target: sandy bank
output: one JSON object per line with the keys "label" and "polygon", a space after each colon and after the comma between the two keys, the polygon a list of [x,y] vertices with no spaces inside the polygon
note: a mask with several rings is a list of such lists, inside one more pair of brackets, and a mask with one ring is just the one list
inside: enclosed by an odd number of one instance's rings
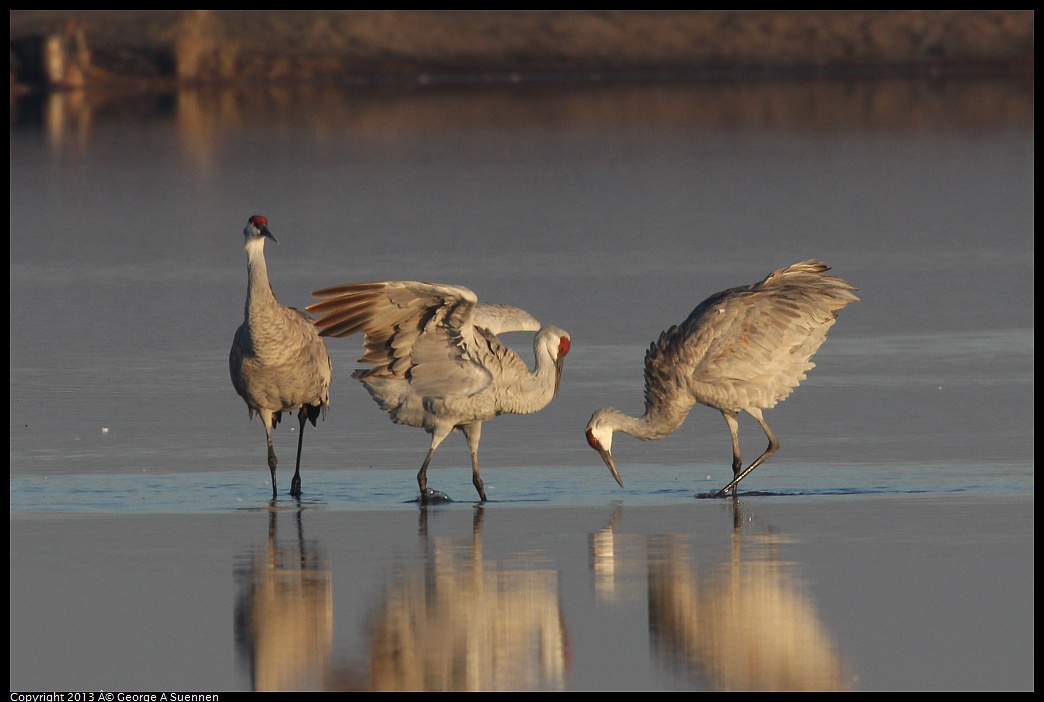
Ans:
{"label": "sandy bank", "polygon": [[835,73],[874,72],[1033,72],[1034,14],[1032,10],[761,11],[687,10],[457,11],[353,10],[306,11],[160,10],[14,10],[10,12],[13,72],[22,82],[40,84],[43,79],[32,71],[33,54],[45,37],[64,37],[66,60],[73,66],[62,80],[74,86],[116,84],[146,86],[251,81],[287,81],[414,80],[419,76],[443,76],[587,78],[593,75],[759,75],[798,72]]}

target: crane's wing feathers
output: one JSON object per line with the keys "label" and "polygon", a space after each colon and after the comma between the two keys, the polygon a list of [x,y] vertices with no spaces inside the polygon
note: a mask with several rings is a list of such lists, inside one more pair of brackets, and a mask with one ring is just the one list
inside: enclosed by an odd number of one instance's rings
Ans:
{"label": "crane's wing feathers", "polygon": [[413,390],[421,394],[475,393],[490,383],[490,373],[468,356],[469,349],[475,346],[477,332],[473,319],[478,302],[474,293],[465,287],[410,281],[385,281],[337,286],[313,292],[313,296],[324,300],[307,307],[308,311],[322,315],[314,321],[321,335],[341,337],[360,332],[364,333],[365,354],[358,360],[372,367],[360,373],[360,378],[387,378],[408,379]]}
{"label": "crane's wing feathers", "polygon": [[646,403],[662,402],[666,395],[665,388],[682,383],[692,383],[690,389],[703,403],[720,409],[767,408],[789,395],[814,365],[809,360],[823,342],[840,309],[857,299],[850,284],[838,277],[823,274],[829,269],[822,263],[806,261],[774,272],[758,283],[722,291],[702,302],[681,325],[674,326],[662,333],[646,354]]}
{"label": "crane's wing feathers", "polygon": [[472,317],[472,322],[476,327],[484,329],[494,335],[515,332],[538,332],[541,328],[540,322],[529,313],[521,309],[509,305],[480,303],[475,306]]}

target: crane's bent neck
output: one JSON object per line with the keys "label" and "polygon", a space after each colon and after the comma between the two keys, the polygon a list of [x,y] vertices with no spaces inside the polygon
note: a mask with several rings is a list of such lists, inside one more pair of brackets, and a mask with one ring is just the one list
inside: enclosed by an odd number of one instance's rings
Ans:
{"label": "crane's bent neck", "polygon": [[549,384],[553,388],[557,371],[556,364],[549,351],[538,343],[534,343],[535,366],[533,370],[530,374],[533,380],[542,384]]}
{"label": "crane's bent neck", "polygon": [[688,411],[676,411],[665,413],[653,407],[647,407],[646,412],[640,417],[633,417],[613,409],[609,409],[609,420],[614,430],[621,431],[641,440],[658,440],[670,435],[682,425],[687,417]]}
{"label": "crane's bent neck", "polygon": [[547,334],[539,335],[534,340],[535,368],[525,373],[507,373],[497,378],[496,385],[496,394],[499,411],[515,414],[529,414],[541,410],[551,402],[555,395],[558,368],[546,340]]}
{"label": "crane's bent neck", "polygon": [[541,410],[553,399],[555,393],[556,371],[554,362],[545,354],[537,353],[535,369],[526,375],[518,378],[518,392],[508,392],[502,399],[506,410],[516,414],[527,414]]}

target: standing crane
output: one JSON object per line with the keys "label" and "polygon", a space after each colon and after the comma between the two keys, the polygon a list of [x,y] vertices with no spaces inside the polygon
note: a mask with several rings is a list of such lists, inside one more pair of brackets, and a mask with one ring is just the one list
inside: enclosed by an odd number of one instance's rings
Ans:
{"label": "standing crane", "polygon": [[[611,453],[613,431],[621,431],[644,441],[665,438],[681,426],[695,403],[721,411],[731,432],[733,455],[733,480],[716,494],[719,498],[734,490],[741,480],[779,449],[780,445],[761,413],[788,397],[815,364],[809,361],[835,322],[838,311],[858,299],[852,292],[855,288],[841,278],[826,274],[827,264],[809,260],[777,270],[758,283],[724,290],[701,302],[681,325],[671,326],[651,345],[645,356],[645,414],[634,418],[607,406],[594,412],[586,428],[587,441],[600,455],[620,486],[624,486]],[[743,471],[738,434],[738,412],[745,411],[757,421],[768,438],[768,448]]]}
{"label": "standing crane", "polygon": [[[483,503],[487,498],[479,471],[478,450],[483,422],[503,413],[526,414],[541,410],[557,395],[564,359],[570,348],[570,334],[554,326],[543,327],[529,313],[511,306],[480,304],[472,290],[457,286],[408,281],[384,281],[336,286],[312,292],[313,297],[323,299],[305,309],[320,316],[315,322],[322,336],[341,337],[363,332],[366,352],[358,361],[371,366],[353,373],[394,423],[425,429],[432,436],[429,449],[417,476],[421,505],[429,502],[426,473],[436,447],[455,429],[462,430],[470,450],[474,485]],[[499,339],[497,334],[515,331],[534,331],[535,371]]]}
{"label": "standing crane", "polygon": [[325,344],[308,316],[296,309],[284,306],[277,301],[269,281],[264,253],[265,238],[279,243],[269,229],[266,216],[251,216],[244,230],[245,245],[248,261],[248,286],[243,324],[236,330],[229,357],[230,374],[235,389],[247,404],[250,418],[258,414],[265,429],[273,498],[277,495],[277,458],[273,447],[272,432],[281,419],[281,413],[299,410],[300,431],[298,441],[296,470],[292,480],[290,494],[298,497],[301,493],[300,466],[305,422],[310,421],[315,427],[317,418],[327,410],[332,373],[332,364]]}

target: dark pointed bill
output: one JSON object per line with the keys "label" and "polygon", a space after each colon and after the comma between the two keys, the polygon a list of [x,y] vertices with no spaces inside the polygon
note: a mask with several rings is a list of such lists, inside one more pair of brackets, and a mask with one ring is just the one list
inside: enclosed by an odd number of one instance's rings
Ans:
{"label": "dark pointed bill", "polygon": [[611,453],[603,448],[598,440],[594,436],[590,428],[586,433],[587,443],[598,452],[620,487],[624,487],[624,485],[613,460]]}
{"label": "dark pointed bill", "polygon": [[261,225],[259,228],[260,233],[265,237],[270,239],[277,244],[279,243],[277,239],[271,232],[266,225]]}

